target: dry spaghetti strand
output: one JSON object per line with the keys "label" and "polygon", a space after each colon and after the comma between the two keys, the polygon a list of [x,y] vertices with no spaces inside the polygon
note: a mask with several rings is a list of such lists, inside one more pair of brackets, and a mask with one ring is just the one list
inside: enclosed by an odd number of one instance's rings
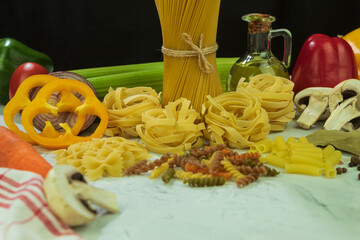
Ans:
{"label": "dry spaghetti strand", "polygon": [[[222,89],[221,84],[216,66],[216,51],[217,47],[216,40],[216,36],[220,4],[220,0],[179,0],[175,1],[171,0],[155,0],[156,5],[161,25],[163,41],[164,63],[164,74],[162,104],[165,105],[169,102],[173,102],[182,97],[189,99],[193,107],[196,111],[200,112],[202,103],[206,100],[207,95],[214,97],[222,93]],[[192,53],[187,57],[181,57],[182,52]]]}

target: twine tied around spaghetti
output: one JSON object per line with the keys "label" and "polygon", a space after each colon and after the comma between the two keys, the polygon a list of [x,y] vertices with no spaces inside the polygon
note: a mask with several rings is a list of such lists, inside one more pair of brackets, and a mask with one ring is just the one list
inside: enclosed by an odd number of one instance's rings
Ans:
{"label": "twine tied around spaghetti", "polygon": [[177,50],[166,48],[163,45],[162,49],[162,53],[165,55],[173,57],[198,57],[198,63],[200,68],[202,72],[207,73],[212,73],[214,70],[214,66],[207,60],[206,55],[216,52],[218,48],[218,46],[216,43],[214,46],[208,47],[203,48],[203,39],[204,37],[202,33],[200,36],[199,45],[194,44],[192,38],[189,34],[185,33],[182,33],[182,39],[188,44],[189,44],[192,50]]}

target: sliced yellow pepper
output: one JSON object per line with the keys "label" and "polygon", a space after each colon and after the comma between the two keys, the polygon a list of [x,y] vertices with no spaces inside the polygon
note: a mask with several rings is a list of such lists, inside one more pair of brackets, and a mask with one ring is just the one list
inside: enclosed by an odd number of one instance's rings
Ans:
{"label": "sliced yellow pepper", "polygon": [[[4,110],[4,119],[8,127],[28,142],[36,143],[44,147],[54,149],[67,147],[75,142],[88,141],[94,138],[102,137],[107,127],[108,121],[108,114],[104,106],[98,99],[90,87],[80,81],[69,79],[61,79],[48,75],[34,75],[25,80],[20,86],[15,95],[6,106]],[[66,123],[60,124],[66,132],[57,132],[53,126],[48,122],[42,132],[38,134],[33,125],[33,119],[39,114],[50,113],[57,117],[58,112],[73,112],[77,114],[76,122],[71,129]],[[92,135],[86,137],[76,136],[80,133],[81,128],[85,121],[86,115],[96,115],[101,119],[100,123]],[[20,131],[14,122],[14,116],[20,111],[22,111],[21,117],[21,121],[26,133]],[[55,106],[48,103],[50,96],[55,92],[59,92],[61,96],[60,101]],[[38,86],[42,87],[33,100],[30,101],[28,94],[31,89]],[[72,92],[79,92],[85,99],[83,104]]]}

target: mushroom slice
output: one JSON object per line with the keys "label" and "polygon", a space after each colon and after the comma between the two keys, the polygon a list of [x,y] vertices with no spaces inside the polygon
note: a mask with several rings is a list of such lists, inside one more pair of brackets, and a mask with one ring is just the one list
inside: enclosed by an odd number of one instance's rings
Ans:
{"label": "mushroom slice", "polygon": [[336,107],[340,105],[340,103],[349,98],[360,95],[360,80],[356,79],[350,79],[343,81],[335,86],[329,96],[329,108],[330,112],[334,111]]}
{"label": "mushroom slice", "polygon": [[44,181],[43,188],[49,205],[53,212],[66,224],[70,226],[77,226],[85,224],[92,221],[96,218],[97,212],[92,206],[94,204],[107,210],[110,212],[117,212],[118,210],[116,194],[88,185],[83,176],[76,168],[70,165],[55,165],[49,172]]}
{"label": "mushroom slice", "polygon": [[345,125],[350,126],[350,128],[345,129],[348,130],[354,130],[359,129],[360,125],[360,95],[358,95],[345,100],[338,106],[335,109],[327,120],[324,125],[324,129],[329,130],[340,130],[340,129],[345,127]]}
{"label": "mushroom slice", "polygon": [[298,124],[301,128],[308,129],[316,122],[319,120],[324,120],[328,118],[331,112],[328,110],[329,96],[333,89],[325,87],[310,87],[312,88],[307,88],[299,92],[295,95],[294,102],[297,109],[300,115],[297,121]]}

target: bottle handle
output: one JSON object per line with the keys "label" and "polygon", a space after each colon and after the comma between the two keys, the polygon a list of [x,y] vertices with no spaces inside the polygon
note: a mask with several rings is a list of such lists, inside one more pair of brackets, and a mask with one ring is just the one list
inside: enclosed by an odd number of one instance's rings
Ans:
{"label": "bottle handle", "polygon": [[279,36],[282,36],[284,39],[284,53],[283,57],[282,62],[285,68],[288,69],[290,66],[291,57],[292,47],[292,36],[290,31],[286,29],[278,29],[274,30],[270,30],[270,32],[268,42],[270,42],[271,38]]}

